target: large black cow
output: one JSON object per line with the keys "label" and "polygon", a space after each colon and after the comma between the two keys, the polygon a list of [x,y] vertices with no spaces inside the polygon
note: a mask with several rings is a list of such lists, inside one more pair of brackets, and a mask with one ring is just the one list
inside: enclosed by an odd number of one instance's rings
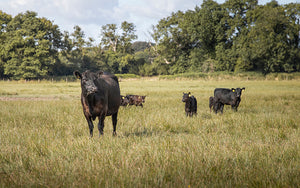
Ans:
{"label": "large black cow", "polygon": [[197,115],[197,101],[195,97],[191,95],[190,91],[189,93],[183,93],[182,103],[183,101],[185,104],[185,108],[186,116],[188,116],[192,117],[193,115]]}
{"label": "large black cow", "polygon": [[104,120],[106,116],[112,116],[113,131],[113,135],[116,135],[117,116],[120,104],[120,90],[118,80],[118,78],[112,74],[101,72],[94,73],[89,71],[86,71],[82,73],[75,71],[74,74],[77,78],[81,80],[81,91],[82,89],[81,97],[81,101],[83,109],[84,115],[88,123],[91,138],[93,135],[93,130],[94,126],[92,120],[95,120],[97,116],[99,120],[98,127],[100,135],[102,135],[104,126]]}
{"label": "large black cow", "polygon": [[235,111],[237,111],[237,109],[240,103],[241,99],[242,90],[245,90],[244,86],[243,88],[234,88],[230,89],[224,88],[216,88],[214,91],[214,100],[216,101],[214,105],[215,108],[213,109],[216,109],[215,113],[217,113],[217,111],[219,108],[222,114],[223,112],[224,105],[231,105],[232,109]]}

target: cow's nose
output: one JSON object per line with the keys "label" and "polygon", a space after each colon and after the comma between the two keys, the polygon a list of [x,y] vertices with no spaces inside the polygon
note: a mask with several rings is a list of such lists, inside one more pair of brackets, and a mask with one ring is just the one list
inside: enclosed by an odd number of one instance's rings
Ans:
{"label": "cow's nose", "polygon": [[87,90],[87,95],[89,95],[97,92],[97,88],[95,87],[89,87]]}

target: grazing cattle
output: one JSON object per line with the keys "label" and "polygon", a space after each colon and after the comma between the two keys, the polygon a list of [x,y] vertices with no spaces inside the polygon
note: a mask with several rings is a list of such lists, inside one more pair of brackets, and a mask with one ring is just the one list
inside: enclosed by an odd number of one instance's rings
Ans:
{"label": "grazing cattle", "polygon": [[121,95],[120,102],[120,106],[128,106],[129,104],[129,98],[126,96]]}
{"label": "grazing cattle", "polygon": [[210,111],[211,113],[211,109],[213,106],[213,110],[216,114],[219,109],[220,111],[221,102],[220,104],[216,98],[211,96],[209,99],[209,105]]}
{"label": "grazing cattle", "polygon": [[[215,99],[217,102],[215,103],[216,109],[220,109],[221,113],[223,113],[224,104],[225,105],[231,105],[232,109],[235,111],[237,111],[237,109],[240,103],[241,99],[242,90],[245,90],[245,88],[234,88],[230,89],[224,88],[216,88],[214,91],[214,95]],[[220,105],[219,107],[217,106]]]}
{"label": "grazing cattle", "polygon": [[112,116],[113,131],[113,135],[116,135],[117,116],[120,104],[120,90],[117,76],[108,73],[100,72],[95,73],[88,71],[81,73],[75,70],[74,74],[77,78],[81,80],[81,101],[84,115],[88,123],[91,138],[93,135],[93,127],[94,129],[93,121],[97,116],[99,120],[98,125],[99,135],[101,136],[103,133],[104,124],[104,120],[106,116]]}
{"label": "grazing cattle", "polygon": [[197,115],[197,101],[195,97],[191,95],[190,91],[189,93],[183,93],[182,103],[183,102],[185,102],[185,108],[186,116],[188,116],[192,117],[193,115]]}
{"label": "grazing cattle", "polygon": [[143,109],[143,104],[141,103],[145,103],[145,100],[146,96],[132,95],[128,95],[126,96],[129,100],[129,105],[141,106]]}

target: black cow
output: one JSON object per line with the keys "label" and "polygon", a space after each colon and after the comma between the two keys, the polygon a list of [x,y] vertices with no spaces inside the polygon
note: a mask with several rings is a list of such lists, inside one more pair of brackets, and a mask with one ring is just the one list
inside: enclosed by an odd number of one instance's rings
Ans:
{"label": "black cow", "polygon": [[185,108],[186,116],[188,116],[192,117],[193,115],[197,115],[197,101],[195,97],[191,95],[190,91],[189,93],[183,93],[182,103],[183,102],[185,102]]}
{"label": "black cow", "polygon": [[120,91],[118,79],[116,76],[108,73],[100,72],[95,73],[88,71],[81,73],[75,70],[74,74],[77,78],[81,80],[81,91],[82,89],[81,97],[81,101],[83,109],[84,115],[88,123],[91,138],[93,135],[93,130],[94,126],[92,120],[95,120],[97,116],[99,120],[98,127],[100,136],[103,134],[104,120],[106,116],[112,116],[113,131],[113,135],[116,135],[117,116],[120,104]]}
{"label": "black cow", "polygon": [[[220,109],[221,113],[223,113],[224,104],[225,105],[231,105],[232,109],[235,111],[237,111],[237,109],[240,103],[241,99],[242,90],[245,90],[245,88],[234,88],[230,89],[224,88],[217,88],[214,90],[215,104],[215,109]],[[217,113],[217,111],[214,112]]]}

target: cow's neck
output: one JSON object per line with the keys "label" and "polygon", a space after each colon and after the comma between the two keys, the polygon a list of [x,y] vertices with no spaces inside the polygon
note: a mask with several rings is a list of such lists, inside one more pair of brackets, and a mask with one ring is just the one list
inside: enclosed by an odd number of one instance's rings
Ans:
{"label": "cow's neck", "polygon": [[94,94],[90,94],[92,95],[87,95],[89,96],[85,97],[85,101],[89,109],[91,117],[92,115],[93,117],[93,113],[94,109],[93,111],[94,105]]}

